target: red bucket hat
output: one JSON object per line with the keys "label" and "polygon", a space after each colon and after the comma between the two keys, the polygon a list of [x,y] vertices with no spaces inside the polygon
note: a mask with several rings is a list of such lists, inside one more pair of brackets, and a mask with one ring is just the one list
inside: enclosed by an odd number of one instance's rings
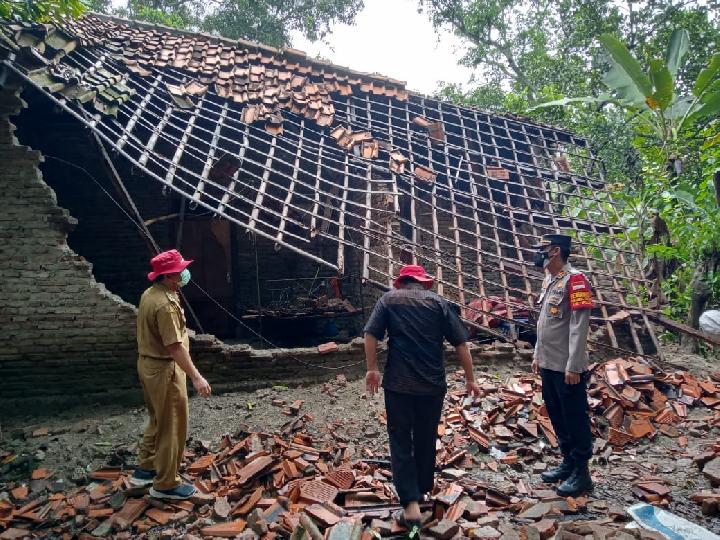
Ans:
{"label": "red bucket hat", "polygon": [[151,264],[152,270],[147,276],[150,281],[154,281],[160,275],[165,274],[178,273],[183,271],[187,266],[193,262],[192,260],[185,260],[179,252],[173,249],[160,253],[151,259],[150,264]]}
{"label": "red bucket hat", "polygon": [[402,267],[399,274],[394,281],[394,287],[399,289],[400,282],[405,278],[411,278],[420,283],[427,289],[430,289],[434,281],[432,277],[427,275],[424,268],[419,265],[407,265]]}

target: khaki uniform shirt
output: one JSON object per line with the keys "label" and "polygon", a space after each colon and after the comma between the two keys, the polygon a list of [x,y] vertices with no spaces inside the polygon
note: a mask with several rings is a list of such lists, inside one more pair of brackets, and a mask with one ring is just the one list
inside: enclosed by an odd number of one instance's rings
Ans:
{"label": "khaki uniform shirt", "polygon": [[540,311],[537,326],[537,340],[535,350],[535,357],[538,361],[539,367],[555,371],[581,373],[585,371],[588,365],[587,340],[592,302],[590,286],[583,274],[568,264],[554,277],[549,274],[545,278],[537,305]]}
{"label": "khaki uniform shirt", "polygon": [[177,293],[172,291],[162,284],[155,283],[141,295],[137,320],[137,338],[139,355],[148,357],[168,359],[172,358],[165,347],[176,343],[182,343],[185,349],[189,351],[189,340],[184,313]]}

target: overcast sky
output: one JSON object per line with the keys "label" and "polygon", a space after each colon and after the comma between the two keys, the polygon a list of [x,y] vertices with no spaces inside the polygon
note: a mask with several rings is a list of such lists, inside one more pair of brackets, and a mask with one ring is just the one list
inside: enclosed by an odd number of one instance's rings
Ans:
{"label": "overcast sky", "polygon": [[311,56],[320,56],[340,65],[359,71],[374,72],[407,82],[408,89],[430,94],[436,90],[438,81],[458,83],[467,83],[472,75],[471,70],[457,65],[457,61],[462,55],[462,42],[448,31],[437,35],[427,16],[417,12],[418,0],[365,0],[365,7],[358,15],[354,25],[337,24],[323,42],[312,43],[299,34],[293,35],[293,47],[304,51]]}

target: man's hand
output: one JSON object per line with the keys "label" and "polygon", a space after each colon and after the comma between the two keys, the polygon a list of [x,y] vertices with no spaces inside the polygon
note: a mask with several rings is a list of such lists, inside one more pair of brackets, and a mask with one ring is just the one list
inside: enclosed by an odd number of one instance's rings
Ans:
{"label": "man's hand", "polygon": [[366,389],[369,395],[371,396],[377,393],[381,380],[381,375],[379,371],[375,370],[367,371],[365,382],[366,380]]}
{"label": "man's hand", "polygon": [[211,393],[211,387],[205,378],[198,374],[198,376],[192,379],[192,383],[195,389],[200,396],[205,397],[209,397]]}
{"label": "man's hand", "polygon": [[538,373],[539,375],[539,363],[537,357],[533,357],[533,359],[531,365],[532,372],[537,375]]}
{"label": "man's hand", "polygon": [[574,385],[579,383],[581,378],[579,373],[569,372],[571,371],[566,371],[565,376],[565,383],[569,385]]}
{"label": "man's hand", "polygon": [[466,380],[466,391],[469,396],[476,398],[481,396],[481,390],[478,384],[473,380]]}

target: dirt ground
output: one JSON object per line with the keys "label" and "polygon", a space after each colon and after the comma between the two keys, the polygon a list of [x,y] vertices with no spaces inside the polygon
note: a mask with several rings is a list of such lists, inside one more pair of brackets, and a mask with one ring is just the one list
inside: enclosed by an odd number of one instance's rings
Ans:
{"label": "dirt ground", "polygon": [[[283,406],[272,403],[282,399],[288,405],[296,400],[303,400],[300,416],[306,413],[305,430],[320,440],[346,441],[356,458],[367,457],[369,449],[377,459],[387,456],[387,436],[381,420],[383,409],[382,397],[368,398],[364,395],[364,383],[360,380],[344,383],[341,379],[329,383],[302,388],[273,387],[249,393],[226,394],[206,399],[192,397],[190,405],[190,446],[204,441],[212,447],[224,433],[234,434],[242,430],[269,432],[279,430],[292,419],[282,412]],[[29,469],[41,466],[55,472],[57,478],[81,481],[86,472],[107,464],[131,463],[142,432],[145,415],[144,408],[99,407],[91,409],[58,412],[49,416],[10,420],[3,424],[0,450],[17,454],[27,461]],[[711,487],[693,463],[691,456],[720,439],[720,426],[707,429],[693,428],[682,432],[688,439],[687,448],[680,446],[679,440],[660,435],[651,442],[643,443],[612,454],[607,461],[598,455],[590,466],[597,484],[592,498],[606,500],[611,508],[621,509],[641,501],[630,491],[631,480],[639,473],[652,474],[668,481],[672,487],[672,500],[669,510],[700,524],[714,532],[720,533],[720,519],[703,516],[699,506],[687,499],[691,493]],[[515,469],[502,464],[497,472],[487,469],[473,471],[479,480],[496,484],[523,480],[531,486],[540,483],[539,476],[521,465]],[[668,349],[666,353],[670,362],[699,376],[717,370],[713,360]],[[507,365],[499,368],[476,368],[477,373],[502,381],[508,377],[527,370],[527,366]],[[700,408],[691,410],[691,419],[706,416],[709,411]],[[475,455],[476,464],[493,459],[489,454]],[[48,435],[33,436],[34,431],[47,427]],[[549,450],[546,460],[550,465],[557,459]],[[4,481],[0,477],[0,493]]]}

